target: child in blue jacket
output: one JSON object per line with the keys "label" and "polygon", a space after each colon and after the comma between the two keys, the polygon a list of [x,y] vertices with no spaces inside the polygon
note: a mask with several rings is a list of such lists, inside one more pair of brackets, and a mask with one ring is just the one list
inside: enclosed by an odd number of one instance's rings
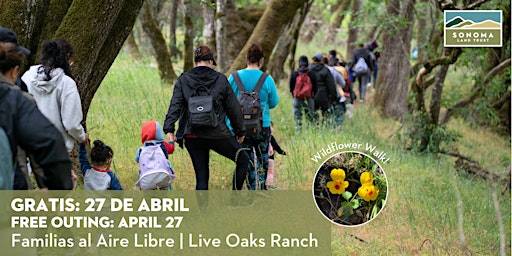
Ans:
{"label": "child in blue jacket", "polygon": [[113,152],[112,148],[106,145],[100,140],[94,140],[94,146],[91,150],[90,157],[92,162],[92,166],[88,159],[84,143],[79,143],[79,158],[81,169],[84,179],[85,190],[124,190],[116,176],[110,169],[112,162],[114,152]]}

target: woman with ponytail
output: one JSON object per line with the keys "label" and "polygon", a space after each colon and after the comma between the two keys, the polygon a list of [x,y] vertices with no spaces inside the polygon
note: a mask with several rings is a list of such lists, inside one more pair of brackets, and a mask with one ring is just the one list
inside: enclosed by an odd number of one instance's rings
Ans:
{"label": "woman with ponytail", "polygon": [[[258,93],[260,98],[262,117],[261,132],[255,135],[246,134],[245,138],[242,144],[242,148],[249,148],[249,158],[252,162],[254,158],[254,152],[256,153],[257,161],[256,166],[254,162],[249,163],[248,182],[249,189],[254,190],[258,189],[267,190],[266,183],[265,185],[268,169],[268,151],[271,133],[270,127],[271,123],[270,113],[270,109],[276,107],[279,99],[277,92],[275,82],[269,74],[264,81]],[[252,92],[255,88],[258,81],[263,74],[262,68],[264,63],[264,55],[261,45],[254,43],[248,48],[246,58],[248,66],[244,69],[236,71],[238,74],[246,92]],[[237,97],[241,94],[232,74],[228,80]],[[260,173],[255,170],[262,170]]]}

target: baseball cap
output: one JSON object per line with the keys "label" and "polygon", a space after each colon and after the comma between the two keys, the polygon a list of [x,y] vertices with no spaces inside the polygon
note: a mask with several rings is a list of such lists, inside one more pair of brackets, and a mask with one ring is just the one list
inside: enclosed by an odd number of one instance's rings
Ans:
{"label": "baseball cap", "polygon": [[11,43],[15,44],[20,51],[25,55],[29,55],[31,52],[27,49],[19,45],[18,42],[16,34],[11,30],[7,28],[3,27],[0,27],[0,42],[4,42]]}
{"label": "baseball cap", "polygon": [[323,54],[318,52],[314,54],[313,58],[317,59],[318,60],[322,60],[323,56]]}
{"label": "baseball cap", "polygon": [[205,60],[211,60],[213,61],[213,65],[217,66],[216,62],[215,61],[213,53],[210,48],[204,45],[200,45],[202,46],[197,47],[195,51],[194,52],[194,62],[199,62]]}

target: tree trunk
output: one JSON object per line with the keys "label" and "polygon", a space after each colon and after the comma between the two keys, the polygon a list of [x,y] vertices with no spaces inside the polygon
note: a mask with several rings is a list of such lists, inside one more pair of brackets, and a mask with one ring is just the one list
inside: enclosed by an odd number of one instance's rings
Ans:
{"label": "tree trunk", "polygon": [[398,27],[398,30],[385,31],[383,42],[383,49],[381,55],[381,60],[379,63],[379,71],[377,81],[377,93],[375,97],[375,105],[381,110],[384,115],[399,119],[407,112],[407,98],[408,80],[410,72],[409,56],[412,32],[414,0],[403,1],[401,9],[399,6],[399,1],[393,0],[388,2],[387,11],[389,16],[396,15],[398,10],[400,11],[400,17],[410,23],[404,24],[399,27],[397,23],[394,27]]}
{"label": "tree trunk", "polygon": [[434,84],[432,90],[429,110],[430,116],[430,124],[438,124],[441,106],[441,102],[444,84],[446,77],[448,71],[449,65],[441,65],[436,73],[435,78]]}
{"label": "tree trunk", "polygon": [[171,57],[166,45],[166,43],[161,31],[158,26],[157,22],[154,18],[153,9],[149,0],[145,0],[142,7],[142,11],[140,17],[141,24],[144,31],[148,36],[151,42],[154,51],[154,55],[157,62],[159,73],[160,78],[162,82],[166,84],[170,84],[177,79],[177,77],[172,66]]}
{"label": "tree trunk", "polygon": [[5,0],[0,2],[0,6],[2,13],[0,16],[0,24],[14,31],[17,35],[19,43],[31,51],[33,53],[26,57],[25,65],[21,67],[22,72],[32,65],[37,62],[36,57],[37,50],[40,45],[40,38],[48,10],[50,0],[38,0],[34,1],[26,0],[21,0],[13,1]]}
{"label": "tree trunk", "polygon": [[185,29],[184,42],[184,50],[183,57],[184,65],[183,70],[188,71],[194,67],[194,57],[193,53],[194,49],[194,31],[193,18],[194,20],[193,13],[193,4],[192,0],[183,0],[183,12],[184,18],[183,20]]}
{"label": "tree trunk", "polygon": [[143,58],[142,57],[142,56],[139,49],[135,39],[134,33],[132,28],[129,34],[126,41],[126,44],[130,54],[133,60],[137,61]]}
{"label": "tree trunk", "polygon": [[[235,60],[230,68],[228,73],[235,70],[243,68],[246,66],[246,52],[249,46],[253,43],[260,43],[264,51],[265,60],[268,60],[271,54],[283,28],[292,20],[295,15],[297,10],[302,7],[307,0],[271,0],[266,9],[265,12],[244,47]],[[266,70],[264,66],[262,70]]]}
{"label": "tree trunk", "polygon": [[335,9],[333,10],[331,18],[326,37],[324,41],[325,45],[335,45],[337,44],[336,39],[336,37],[343,21],[345,17],[345,16],[344,12],[349,8],[352,1],[353,0],[339,0],[337,5]]}
{"label": "tree trunk", "polygon": [[176,56],[180,55],[178,49],[176,45],[176,35],[177,17],[177,13],[178,7],[180,3],[180,0],[172,0],[172,2],[169,25],[169,30],[170,34],[169,41],[169,48],[171,56]]}
{"label": "tree trunk", "polygon": [[284,29],[285,32],[281,34],[272,54],[268,62],[268,71],[272,76],[276,82],[286,77],[285,70],[284,72],[285,61],[289,58],[292,63],[291,70],[295,69],[294,68],[294,61],[293,61],[295,54],[296,46],[300,28],[309,9],[312,4],[313,0],[308,0],[297,12],[294,18]]}
{"label": "tree trunk", "polygon": [[215,0],[210,0],[210,2],[203,7],[204,26],[203,33],[204,40],[204,44],[211,48],[212,52],[216,53],[216,45],[215,24]]}
{"label": "tree trunk", "polygon": [[303,43],[308,44],[312,41],[316,34],[321,28],[323,24],[323,17],[318,18],[317,14],[322,12],[323,11],[321,7],[319,5],[315,5],[314,7],[313,5],[313,10],[308,12],[303,25],[301,33],[299,34],[300,38]]}
{"label": "tree trunk", "polygon": [[216,11],[216,36],[217,58],[217,62],[218,68],[220,72],[225,72],[229,66],[228,61],[227,35],[227,30],[226,32],[227,24],[227,14],[226,12],[227,0],[217,0]]}
{"label": "tree trunk", "polygon": [[[100,1],[74,0],[62,22],[55,34],[55,38],[65,38],[73,45],[75,50],[73,72],[80,93],[84,116],[86,118],[90,104],[94,95],[120,50],[132,28],[138,13],[142,5],[143,0],[123,1],[110,1],[104,0]],[[101,28],[103,33],[98,33],[96,28]]]}
{"label": "tree trunk", "polygon": [[[351,60],[353,51],[355,49],[357,41],[358,41],[358,31],[359,29],[355,26],[353,21],[356,21],[358,18],[358,14],[360,10],[361,6],[361,0],[354,0],[352,4],[352,14],[351,21],[349,24],[349,30],[347,44],[347,49],[346,56],[347,60]],[[356,63],[351,63],[354,64]]]}

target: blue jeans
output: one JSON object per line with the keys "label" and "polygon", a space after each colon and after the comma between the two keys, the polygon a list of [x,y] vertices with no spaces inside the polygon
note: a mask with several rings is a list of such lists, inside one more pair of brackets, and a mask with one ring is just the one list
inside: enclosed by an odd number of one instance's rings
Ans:
{"label": "blue jeans", "polygon": [[365,100],[365,99],[367,88],[368,79],[369,75],[367,74],[362,74],[364,75],[359,75],[357,78],[359,82],[359,96],[360,100]]}

